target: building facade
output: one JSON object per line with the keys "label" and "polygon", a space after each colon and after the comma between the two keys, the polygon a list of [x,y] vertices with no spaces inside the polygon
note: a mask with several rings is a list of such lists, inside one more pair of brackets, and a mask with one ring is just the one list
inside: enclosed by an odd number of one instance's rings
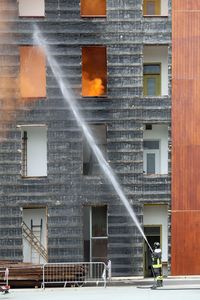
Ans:
{"label": "building facade", "polygon": [[[164,270],[165,274],[171,271],[171,83],[172,50],[171,0],[8,0],[0,0],[1,8],[0,46],[1,64],[1,108],[0,185],[0,259],[37,263],[50,262],[112,261],[112,276],[122,276],[138,275],[151,276],[149,250],[141,235],[119,197],[107,180],[88,144],[69,107],[63,97],[48,61],[48,57],[35,42],[33,36],[35,23],[62,72],[62,79],[73,91],[72,101],[75,96],[81,114],[88,125],[99,147],[115,173],[122,188],[138,219],[150,244],[159,241],[162,246]],[[30,232],[35,236],[43,248],[41,252],[34,247],[33,241],[27,238]]]}

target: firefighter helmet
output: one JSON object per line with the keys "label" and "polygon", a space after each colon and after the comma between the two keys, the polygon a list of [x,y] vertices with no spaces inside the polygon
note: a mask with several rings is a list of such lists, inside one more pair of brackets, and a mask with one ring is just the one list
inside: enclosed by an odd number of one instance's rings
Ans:
{"label": "firefighter helmet", "polygon": [[156,249],[160,248],[160,243],[159,242],[155,242],[154,245],[155,250]]}

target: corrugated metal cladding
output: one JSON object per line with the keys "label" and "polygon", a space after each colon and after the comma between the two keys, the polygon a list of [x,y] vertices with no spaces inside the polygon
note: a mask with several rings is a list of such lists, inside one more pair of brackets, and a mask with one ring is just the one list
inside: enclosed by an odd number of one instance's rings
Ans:
{"label": "corrugated metal cladding", "polygon": [[198,250],[200,246],[199,230],[200,222],[200,210],[199,193],[200,187],[198,178],[200,166],[199,155],[199,145],[200,141],[199,136],[199,99],[200,71],[199,66],[200,54],[199,49],[200,41],[199,37],[200,33],[199,27],[200,19],[200,3],[197,1],[176,1],[173,5],[173,25],[172,29],[173,47],[173,103],[172,107],[173,141],[173,155],[172,174],[173,178],[172,185],[172,275],[197,275],[200,271],[200,259],[198,254]]}
{"label": "corrugated metal cladding", "polygon": [[[22,207],[48,207],[48,254],[50,262],[83,260],[83,205],[99,205],[106,204],[108,208],[108,258],[112,260],[113,275],[143,275],[143,240],[112,188],[107,183],[103,176],[82,176],[82,133],[64,100],[48,65],[47,68],[47,98],[27,102],[20,100],[18,87],[20,62],[19,46],[33,45],[33,24],[37,24],[44,36],[46,41],[74,91],[80,105],[82,114],[87,122],[107,125],[107,138],[108,158],[117,176],[141,223],[143,219],[143,203],[170,204],[170,175],[153,177],[143,177],[143,130],[146,123],[168,124],[170,133],[170,118],[171,96],[151,98],[143,98],[143,45],[169,45],[169,67],[171,63],[171,1],[169,1],[169,16],[165,18],[161,17],[142,17],[142,0],[107,0],[107,18],[80,18],[80,0],[45,0],[45,18],[18,18],[17,0],[0,0],[0,53],[3,66],[0,72],[9,78],[7,85],[8,94],[0,99],[2,104],[0,128],[4,138],[0,145],[0,259],[23,261],[22,242]],[[20,176],[21,163],[21,139],[20,124],[46,124],[48,145],[48,177],[24,179]],[[96,45],[107,46],[107,98],[81,98],[81,46]]]}

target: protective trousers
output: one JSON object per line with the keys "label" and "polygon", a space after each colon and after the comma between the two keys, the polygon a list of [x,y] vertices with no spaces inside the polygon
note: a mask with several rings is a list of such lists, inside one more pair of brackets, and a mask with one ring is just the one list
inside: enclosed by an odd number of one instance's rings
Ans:
{"label": "protective trousers", "polygon": [[156,287],[160,287],[163,286],[163,282],[162,269],[162,264],[160,259],[158,257],[155,262],[154,260],[154,264],[152,266],[153,270],[153,274],[156,282]]}

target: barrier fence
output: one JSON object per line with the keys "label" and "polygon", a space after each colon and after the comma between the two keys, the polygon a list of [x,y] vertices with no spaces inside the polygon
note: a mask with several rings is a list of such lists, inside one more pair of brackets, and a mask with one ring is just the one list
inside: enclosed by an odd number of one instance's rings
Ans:
{"label": "barrier fence", "polygon": [[44,288],[48,285],[63,285],[65,288],[68,284],[73,285],[81,286],[87,283],[96,283],[97,286],[101,282],[105,288],[107,281],[111,279],[111,262],[109,261],[107,265],[105,263],[101,262],[65,263],[47,263],[43,265],[43,276],[42,287]]}
{"label": "barrier fence", "polygon": [[0,286],[5,285],[3,286],[8,286],[8,278],[9,272],[8,268],[0,268]]}

